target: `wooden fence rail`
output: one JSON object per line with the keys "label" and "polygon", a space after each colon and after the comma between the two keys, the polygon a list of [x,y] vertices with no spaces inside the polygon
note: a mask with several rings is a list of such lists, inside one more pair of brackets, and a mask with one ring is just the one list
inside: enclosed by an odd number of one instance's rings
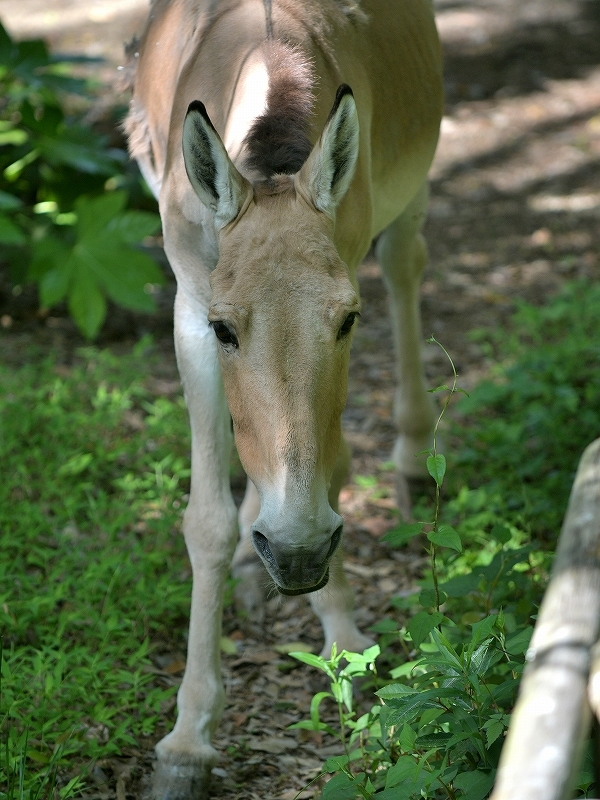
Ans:
{"label": "wooden fence rail", "polygon": [[528,662],[521,685],[520,693],[503,750],[495,787],[489,800],[567,800],[572,796],[573,786],[581,758],[583,744],[589,730],[592,710],[600,715],[600,523],[600,437],[587,447],[580,461],[558,545],[552,576],[542,604],[527,657]]}

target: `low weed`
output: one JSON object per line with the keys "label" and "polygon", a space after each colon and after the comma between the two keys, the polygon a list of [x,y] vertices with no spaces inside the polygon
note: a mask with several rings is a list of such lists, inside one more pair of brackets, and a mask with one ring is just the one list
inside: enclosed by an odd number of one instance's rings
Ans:
{"label": "low weed", "polygon": [[[544,309],[521,303],[509,334],[495,334],[492,344],[505,356],[490,378],[456,403],[453,423],[446,422],[446,436],[457,445],[446,476],[446,458],[436,450],[437,433],[426,463],[437,488],[434,506],[425,521],[400,525],[383,537],[391,546],[400,547],[415,536],[425,537],[430,564],[417,595],[391,598],[391,614],[372,628],[380,635],[381,655],[373,648],[361,655],[335,652],[330,660],[298,653],[295,657],[323,671],[331,682],[331,691],[318,693],[313,699],[310,718],[296,726],[331,734],[340,742],[340,755],[326,760],[320,777],[331,775],[318,796],[324,800],[416,800],[423,797],[454,800],[483,800],[491,790],[534,623],[578,459],[586,445],[600,433],[600,287],[575,282]],[[357,719],[352,700],[352,682],[358,677],[363,682],[377,674],[374,705]],[[338,728],[321,717],[322,701],[332,699],[338,704]],[[593,780],[587,767],[578,778],[579,796],[584,797]],[[436,389],[446,394],[440,421],[452,396],[459,392],[455,371],[453,385]],[[401,664],[388,644],[398,641],[406,654]],[[442,502],[441,488],[446,478],[449,499]],[[416,511],[427,515],[426,505]]]}

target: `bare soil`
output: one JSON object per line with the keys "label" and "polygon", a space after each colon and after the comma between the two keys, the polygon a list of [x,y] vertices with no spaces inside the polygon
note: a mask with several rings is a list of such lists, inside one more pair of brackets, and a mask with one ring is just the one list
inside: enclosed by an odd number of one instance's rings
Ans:
{"label": "bare soil", "polygon": [[[506,324],[519,298],[542,304],[564,281],[579,277],[600,279],[600,0],[435,0],[437,18],[445,49],[447,103],[437,157],[432,171],[430,213],[426,231],[431,257],[421,292],[424,336],[432,334],[452,353],[464,389],[479,379],[492,366],[484,340],[469,337],[473,329],[491,330]],[[236,646],[236,653],[223,656],[228,705],[215,743],[223,756],[214,778],[214,797],[249,800],[291,800],[315,775],[323,758],[339,751],[331,739],[285,729],[291,722],[307,717],[312,694],[327,687],[317,672],[295,665],[273,647],[283,642],[301,641],[319,651],[322,639],[319,627],[304,599],[268,600],[265,626],[259,629],[240,620],[229,608],[224,630]],[[359,272],[364,311],[355,339],[345,428],[354,452],[353,475],[376,475],[389,489],[389,496],[376,498],[353,479],[342,494],[348,572],[357,592],[357,618],[363,629],[393,612],[388,603],[390,595],[410,591],[423,565],[420,554],[391,552],[378,540],[395,522],[391,475],[382,470],[395,436],[391,418],[393,387],[393,355],[383,287],[377,264],[368,259]],[[98,72],[107,85],[106,105],[126,101],[113,90],[122,43],[141,28],[147,9],[144,0],[0,0],[0,15],[11,32],[20,36],[45,35],[55,49],[105,56],[108,63]],[[3,287],[0,299],[3,356],[16,363],[31,345],[54,351],[68,362],[75,346],[84,343],[64,314],[39,315],[33,295],[26,289],[16,296]],[[160,313],[154,317],[112,312],[99,344],[125,348],[145,332],[152,332],[163,358],[154,378],[175,381],[171,319],[172,281],[162,295]],[[87,791],[86,798],[139,798],[145,775],[151,770],[153,739],[147,745],[95,766],[95,789]],[[184,631],[171,642],[156,643],[156,667],[163,682],[179,682],[184,661]],[[432,386],[448,379],[450,366],[437,346],[424,345],[425,368]],[[165,709],[165,731],[172,724],[173,708]],[[314,786],[299,796],[312,798]]]}

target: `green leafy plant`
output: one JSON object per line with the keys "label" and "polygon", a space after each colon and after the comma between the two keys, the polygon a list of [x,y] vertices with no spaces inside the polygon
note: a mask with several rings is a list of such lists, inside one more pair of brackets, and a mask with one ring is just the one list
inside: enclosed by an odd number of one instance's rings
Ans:
{"label": "green leafy plant", "polygon": [[[335,797],[339,791],[350,787],[362,797],[368,798],[373,787],[371,781],[364,772],[354,773],[349,768],[350,762],[355,761],[363,755],[361,750],[352,750],[352,745],[369,722],[371,716],[365,715],[357,719],[354,707],[354,696],[355,680],[367,676],[376,676],[375,661],[381,652],[378,645],[371,646],[361,654],[343,650],[338,653],[334,644],[330,658],[302,652],[293,652],[289,654],[300,661],[323,671],[330,681],[330,691],[319,692],[311,699],[310,720],[302,720],[291,725],[290,728],[326,732],[338,739],[344,752],[339,756],[331,757],[324,766],[324,772],[340,771],[338,775],[331,781],[327,783],[323,793],[324,798]],[[337,730],[328,723],[322,720],[320,712],[321,703],[327,699],[333,700],[337,707],[339,726]]]}
{"label": "green leafy plant", "polygon": [[39,282],[40,298],[43,306],[50,307],[67,297],[71,314],[81,331],[90,339],[96,336],[105,318],[108,298],[121,305],[137,311],[152,312],[156,307],[151,293],[154,287],[165,281],[154,260],[133,246],[146,236],[156,232],[160,222],[155,214],[137,210],[124,210],[127,199],[125,191],[114,191],[95,198],[79,197],[74,205],[74,223],[69,236],[47,233],[45,237],[34,245],[29,276]]}
{"label": "green leafy plant", "polygon": [[[578,459],[585,446],[600,433],[600,351],[596,332],[600,329],[600,290],[587,282],[570,283],[546,308],[520,304],[509,332],[495,333],[490,344],[506,356],[490,377],[453,406],[454,421],[446,427],[446,434],[456,447],[448,474],[445,456],[437,451],[437,432],[452,397],[458,392],[455,368],[452,386],[434,390],[447,392],[426,466],[435,483],[435,504],[428,521],[399,525],[384,537],[391,546],[400,547],[417,535],[425,539],[430,565],[415,596],[391,598],[391,605],[402,619],[387,617],[372,628],[381,635],[382,651],[378,659],[378,702],[358,720],[339,713],[339,726],[346,726],[346,753],[325,763],[321,775],[333,774],[322,790],[323,800],[416,800],[421,797],[482,800],[490,793],[532,630],[533,617],[547,579],[552,552],[544,540],[555,541]],[[319,719],[316,699],[306,726],[328,733],[333,724]],[[579,777],[579,790],[584,798],[592,782],[589,763]],[[454,495],[441,504],[441,487],[450,481]],[[400,664],[391,647],[395,641],[403,650],[405,659]],[[425,517],[428,513],[424,505],[416,510]],[[479,342],[492,335],[478,333]]]}
{"label": "green leafy plant", "polygon": [[41,305],[47,308],[67,299],[70,313],[85,337],[95,338],[105,317],[107,299],[137,311],[154,311],[153,287],[164,282],[160,269],[137,245],[160,228],[159,215],[146,211],[127,210],[128,192],[119,186],[133,185],[124,172],[128,157],[123,150],[109,147],[105,139],[84,122],[82,100],[77,103],[71,99],[89,94],[90,82],[70,75],[69,71],[79,59],[54,57],[41,40],[14,42],[0,24],[0,238],[14,283],[33,282],[39,285]]}

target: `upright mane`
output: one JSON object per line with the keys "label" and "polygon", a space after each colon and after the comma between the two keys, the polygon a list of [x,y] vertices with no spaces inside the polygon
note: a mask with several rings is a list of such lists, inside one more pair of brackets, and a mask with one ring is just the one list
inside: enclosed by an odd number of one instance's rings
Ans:
{"label": "upright mane", "polygon": [[277,174],[293,174],[299,170],[309,155],[312,146],[309,137],[314,99],[312,90],[314,79],[309,61],[299,49],[277,40],[266,43],[269,80],[266,108],[263,114],[254,121],[245,140],[247,153],[246,166],[268,179]]}

